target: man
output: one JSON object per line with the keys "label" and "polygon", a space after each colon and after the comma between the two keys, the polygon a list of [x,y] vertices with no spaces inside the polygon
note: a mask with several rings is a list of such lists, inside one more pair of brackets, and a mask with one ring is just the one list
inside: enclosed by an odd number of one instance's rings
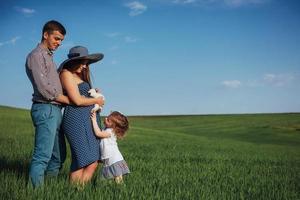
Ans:
{"label": "man", "polygon": [[46,23],[43,28],[41,42],[27,57],[25,66],[27,75],[31,82],[33,87],[33,94],[31,111],[31,115],[35,130],[35,138],[34,149],[29,174],[30,179],[34,187],[37,187],[42,185],[44,181],[44,174],[52,176],[57,176],[60,169],[65,159],[65,142],[64,137],[59,130],[62,119],[61,104],[69,104],[69,98],[63,94],[62,88],[56,66],[53,60],[53,53],[61,44],[64,38],[66,31],[62,24],[53,20]]}

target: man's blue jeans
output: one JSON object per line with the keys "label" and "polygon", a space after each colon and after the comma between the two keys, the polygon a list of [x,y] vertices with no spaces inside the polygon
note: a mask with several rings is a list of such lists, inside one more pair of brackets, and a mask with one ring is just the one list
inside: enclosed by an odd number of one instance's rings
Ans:
{"label": "man's blue jeans", "polygon": [[62,119],[61,107],[52,104],[32,103],[31,114],[32,119],[35,129],[35,137],[34,148],[29,174],[30,179],[34,187],[37,187],[43,184],[45,174],[52,176],[57,176],[62,165],[66,157],[66,149],[64,137],[60,131],[60,127]]}

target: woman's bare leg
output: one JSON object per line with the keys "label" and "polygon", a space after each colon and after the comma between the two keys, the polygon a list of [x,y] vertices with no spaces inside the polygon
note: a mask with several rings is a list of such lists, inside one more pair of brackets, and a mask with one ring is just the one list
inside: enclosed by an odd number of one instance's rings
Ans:
{"label": "woman's bare leg", "polygon": [[70,173],[70,182],[73,183],[77,184],[78,183],[82,183],[82,178],[84,170],[84,168],[82,168],[80,169]]}
{"label": "woman's bare leg", "polygon": [[82,176],[82,182],[85,183],[91,180],[92,177],[94,173],[97,168],[98,164],[97,160],[96,162],[93,163],[84,168]]}

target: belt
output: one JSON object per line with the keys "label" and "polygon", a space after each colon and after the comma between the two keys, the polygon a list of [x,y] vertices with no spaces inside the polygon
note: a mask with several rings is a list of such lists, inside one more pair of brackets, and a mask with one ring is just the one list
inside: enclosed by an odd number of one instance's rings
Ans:
{"label": "belt", "polygon": [[33,104],[47,104],[55,106],[61,109],[63,106],[59,104],[55,104],[48,102],[33,102]]}

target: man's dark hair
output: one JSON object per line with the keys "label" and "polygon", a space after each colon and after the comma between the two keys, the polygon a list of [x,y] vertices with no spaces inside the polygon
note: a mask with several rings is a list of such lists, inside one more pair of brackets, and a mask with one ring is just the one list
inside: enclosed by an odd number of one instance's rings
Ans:
{"label": "man's dark hair", "polygon": [[67,34],[66,33],[66,31],[63,25],[60,23],[54,20],[50,20],[52,21],[49,21],[44,25],[42,33],[43,35],[46,32],[50,34],[54,31],[58,31],[63,35]]}

